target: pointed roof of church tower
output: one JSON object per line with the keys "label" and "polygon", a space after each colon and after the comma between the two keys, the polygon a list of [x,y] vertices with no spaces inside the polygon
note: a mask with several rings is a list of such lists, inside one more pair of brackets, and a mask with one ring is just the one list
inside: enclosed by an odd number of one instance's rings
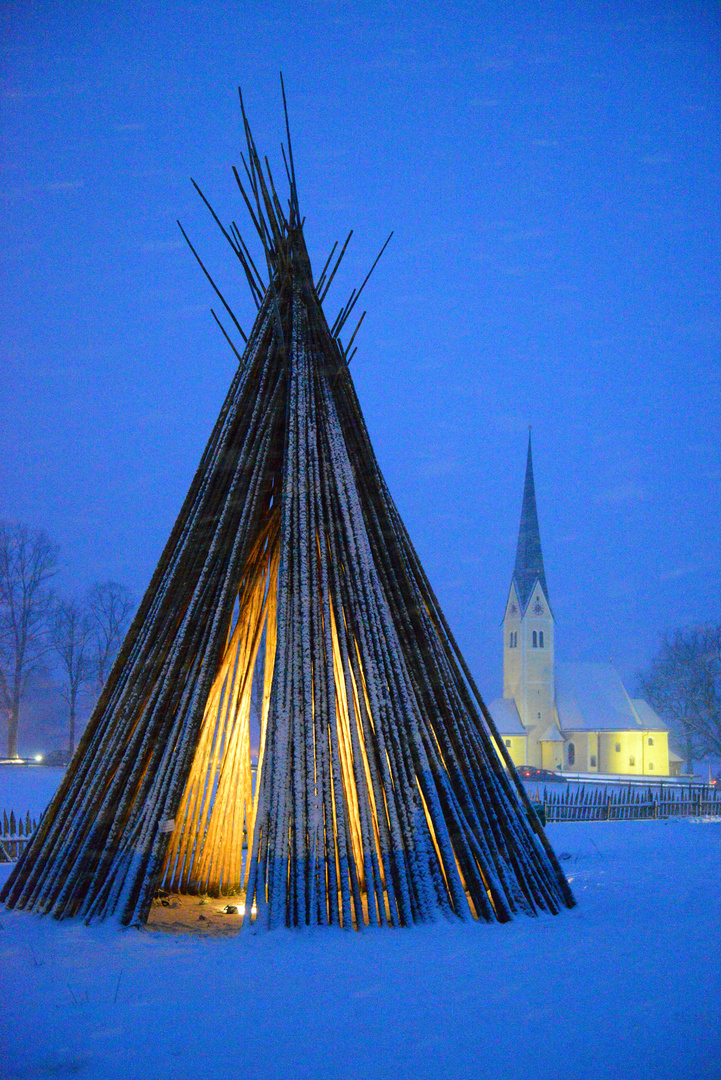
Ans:
{"label": "pointed roof of church tower", "polygon": [[548,600],[548,592],[543,561],[536,503],[532,458],[531,437],[531,430],[529,425],[528,450],[521,517],[513,577],[513,581],[516,587],[522,611],[525,611],[536,581],[539,581]]}

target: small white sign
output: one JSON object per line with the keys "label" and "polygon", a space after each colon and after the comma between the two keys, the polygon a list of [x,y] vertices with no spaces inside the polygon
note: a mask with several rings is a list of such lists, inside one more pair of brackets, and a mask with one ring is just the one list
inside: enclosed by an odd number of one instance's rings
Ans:
{"label": "small white sign", "polygon": [[172,833],[175,827],[175,823],[174,819],[166,819],[160,823],[159,832],[162,833]]}

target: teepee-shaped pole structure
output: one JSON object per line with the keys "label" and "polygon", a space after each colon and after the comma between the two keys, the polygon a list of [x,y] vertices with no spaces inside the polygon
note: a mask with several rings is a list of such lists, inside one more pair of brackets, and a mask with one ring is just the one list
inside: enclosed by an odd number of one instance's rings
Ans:
{"label": "teepee-shaped pole structure", "polygon": [[[574,900],[441,612],[376,462],[339,337],[358,297],[355,293],[330,328],[321,305],[339,260],[314,283],[303,234],[289,138],[286,164],[290,193],[287,213],[281,206],[266,160],[264,168],[243,113],[248,154],[245,183],[235,176],[265,253],[267,280],[260,275],[235,224],[223,230],[246,275],[259,309],[223,407],[157,569],[63,783],[0,898],[11,906],[90,921],[114,916],[124,924],[146,921],[156,889],[221,896],[246,891],[246,921],[265,926],[410,924],[447,914],[505,921],[517,912],[557,911]],[[257,775],[253,778],[250,750],[258,727]]]}

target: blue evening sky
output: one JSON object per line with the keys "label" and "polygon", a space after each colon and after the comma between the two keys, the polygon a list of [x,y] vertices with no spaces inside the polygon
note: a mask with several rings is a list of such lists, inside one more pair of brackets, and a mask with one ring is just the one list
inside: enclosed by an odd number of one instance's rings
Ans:
{"label": "blue evening sky", "polygon": [[3,404],[0,515],[44,527],[62,546],[64,591],[113,577],[141,595],[174,520],[232,375],[234,358],[209,315],[215,298],[176,228],[180,218],[247,327],[254,311],[245,283],[189,181],[194,176],[224,220],[236,219],[250,241],[251,231],[231,173],[242,145],[236,87],[241,84],[257,141],[280,178],[283,131],[278,71],[286,78],[302,207],[313,264],[318,273],[334,240],[356,230],[327,304],[331,318],[363,276],[391,228],[396,232],[366,291],[367,313],[351,368],[378,457],[423,562],[487,699],[501,692],[501,621],[515,553],[529,422],[532,427],[539,519],[560,659],[613,659],[630,685],[664,628],[721,617],[720,303],[718,254],[721,240],[719,8],[711,3],[420,2],[164,2],[18,2],[2,4],[2,155],[0,167]]}

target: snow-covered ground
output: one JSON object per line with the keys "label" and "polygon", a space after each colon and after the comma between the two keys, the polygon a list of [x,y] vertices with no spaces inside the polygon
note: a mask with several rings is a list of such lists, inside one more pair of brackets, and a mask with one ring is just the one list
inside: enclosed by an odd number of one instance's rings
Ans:
{"label": "snow-covered ground", "polygon": [[673,820],[666,822],[555,824],[547,829],[575,890],[579,907],[555,917],[521,918],[507,925],[445,923],[410,930],[285,932],[212,938],[60,923],[21,912],[0,911],[1,1076],[24,1078],[68,1076],[160,1080],[226,1076],[270,1080],[616,1080],[717,1080],[721,1075],[721,821]]}
{"label": "snow-covered ground", "polygon": [[10,765],[0,764],[0,815],[4,809],[9,815],[11,811],[24,819],[29,810],[32,819],[38,820],[58,787],[65,772],[64,768],[29,765]]}

